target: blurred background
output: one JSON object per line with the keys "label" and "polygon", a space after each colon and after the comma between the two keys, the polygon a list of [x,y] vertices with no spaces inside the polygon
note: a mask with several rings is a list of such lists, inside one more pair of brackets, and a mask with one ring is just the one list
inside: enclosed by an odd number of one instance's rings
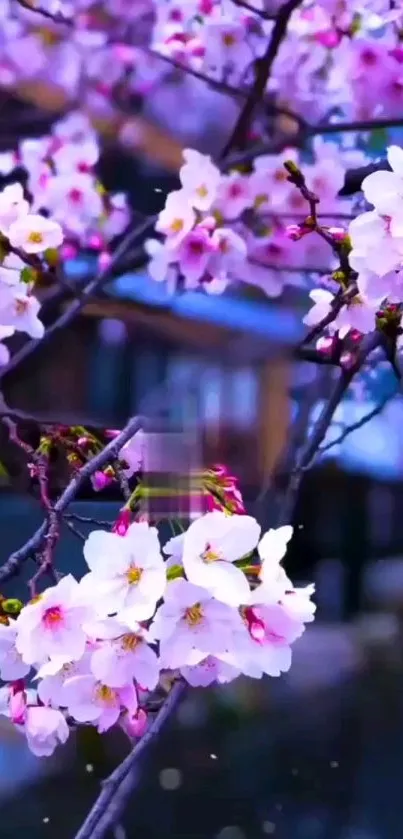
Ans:
{"label": "blurred background", "polygon": [[[403,476],[402,398],[397,396],[377,417],[333,447],[305,474],[295,514],[295,535],[285,565],[294,581],[317,583],[318,620],[295,645],[293,669],[279,680],[242,680],[222,689],[190,692],[176,718],[140,770],[137,793],[114,839],[264,839],[401,839],[403,815],[402,782],[403,728]],[[66,423],[116,427],[137,411],[192,432],[196,454],[207,466],[222,461],[237,475],[249,508],[266,528],[271,522],[269,479],[316,372],[292,359],[292,348],[301,338],[305,303],[295,290],[272,302],[257,289],[230,291],[219,297],[189,293],[172,298],[160,284],[150,282],[141,263],[126,275],[116,279],[101,297],[89,301],[78,320],[5,380],[5,398],[15,407],[43,412]],[[101,738],[85,728],[49,760],[39,760],[29,753],[24,741],[0,718],[0,839],[53,837],[71,839],[98,792],[100,779],[108,774],[128,748],[123,735],[113,732]],[[162,163],[165,138],[161,133],[159,163],[107,148],[100,167],[105,184],[118,190],[129,183],[134,213],[158,212],[177,178]],[[28,479],[5,435],[0,438],[0,518],[1,552],[4,559],[29,536],[41,519],[37,502],[30,498]],[[336,415],[327,443],[332,442],[380,401],[393,385],[384,371],[361,383],[360,402],[347,398]],[[84,492],[74,508],[77,513],[113,521],[118,509],[118,498]],[[67,531],[59,551],[58,568],[79,574],[84,570],[80,543]],[[22,135],[33,124],[20,102],[5,96],[1,114],[18,119]],[[328,380],[321,375],[308,420],[312,422],[326,392]],[[69,269],[72,282],[91,271],[91,263],[77,260]],[[25,594],[23,578],[8,585],[7,594]],[[193,126],[185,125],[181,136],[188,141]]]}

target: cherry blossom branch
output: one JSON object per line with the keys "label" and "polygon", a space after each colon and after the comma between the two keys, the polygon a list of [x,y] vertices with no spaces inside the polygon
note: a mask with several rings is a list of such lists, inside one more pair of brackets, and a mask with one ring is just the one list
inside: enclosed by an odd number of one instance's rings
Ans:
{"label": "cherry blossom branch", "polygon": [[36,0],[15,0],[16,3],[24,9],[37,14],[40,16],[52,21],[57,24],[62,24],[71,27],[73,26],[73,19],[67,17],[60,12],[52,12],[37,5]]}
{"label": "cherry blossom branch", "polygon": [[68,512],[70,513],[63,513],[63,518],[67,520],[72,520],[80,523],[87,524],[95,525],[99,528],[110,528],[114,522],[98,519],[93,517],[81,515],[76,513]]}
{"label": "cherry blossom branch", "polygon": [[[338,133],[373,131],[388,128],[403,127],[403,118],[389,118],[324,124],[320,123],[311,125],[302,119],[298,132],[291,136],[287,134],[273,140],[265,140],[249,148],[232,155],[228,162],[232,168],[250,163],[259,157],[270,154],[277,154],[289,147],[302,148],[310,138],[319,135]],[[349,192],[342,190],[339,195],[349,195],[359,191],[362,180],[370,173],[379,169],[389,169],[387,162],[383,161],[379,164],[374,164],[351,171],[353,172],[362,173],[361,182]],[[289,115],[298,122],[298,116],[291,111]]]}
{"label": "cherry blossom branch", "polygon": [[147,731],[124,760],[103,783],[101,793],[74,839],[102,839],[108,830],[117,823],[137,780],[137,772],[135,771],[140,760],[148,750],[162,730],[174,712],[185,691],[185,684],[179,680],[172,687],[159,711]]}
{"label": "cherry blossom branch", "polygon": [[[144,421],[141,417],[133,417],[126,425],[116,438],[106,445],[103,450],[88,461],[82,468],[77,471],[53,507],[55,515],[60,516],[74,499],[82,485],[96,472],[103,469],[107,464],[115,460],[124,444],[134,436],[143,425]],[[0,582],[5,582],[19,572],[22,565],[30,556],[35,555],[41,547],[49,532],[49,523],[46,519],[29,540],[18,550],[12,554],[0,568]]]}
{"label": "cherry blossom branch", "polygon": [[394,389],[394,391],[386,395],[372,410],[368,412],[359,420],[347,426],[339,436],[324,446],[319,447],[316,455],[320,455],[328,451],[337,445],[341,444],[353,432],[363,427],[376,416],[382,413],[382,412],[389,403],[396,395],[398,391]]}
{"label": "cherry blossom branch", "polygon": [[245,143],[255,109],[263,96],[275,60],[282,42],[286,35],[289,21],[292,14],[303,0],[288,0],[281,7],[277,14],[274,26],[264,56],[255,62],[256,73],[254,82],[247,100],[240,114],[233,130],[222,152],[221,157],[225,158],[233,148],[241,148]]}
{"label": "cherry blossom branch", "polygon": [[381,344],[382,336],[380,332],[375,331],[364,338],[357,354],[355,361],[348,370],[343,369],[329,398],[324,405],[312,432],[301,452],[294,469],[292,470],[279,512],[278,525],[289,524],[292,519],[295,504],[303,474],[310,466],[327,432],[336,409],[344,397],[348,388],[357,372],[361,369],[368,356]]}
{"label": "cherry blossom branch", "polygon": [[339,122],[324,124],[308,125],[306,130],[309,136],[321,135],[322,134],[341,133],[362,132],[403,126],[403,118],[391,117],[385,118]]}
{"label": "cherry blossom branch", "polygon": [[[215,79],[196,69],[177,60],[173,57],[148,47],[141,47],[142,51],[149,55],[159,59],[168,64],[174,69],[191,76],[203,82],[216,92],[238,99],[247,100],[251,91],[247,88],[234,86],[225,81]],[[256,103],[256,107],[260,105],[266,114],[279,115],[283,115],[296,122],[301,130],[306,124],[306,120],[299,114],[284,106],[268,101],[263,96],[260,101]]]}
{"label": "cherry blossom branch", "polygon": [[111,261],[107,268],[87,283],[81,291],[79,299],[74,300],[66,310],[46,331],[44,336],[40,339],[32,339],[23,346],[0,371],[0,381],[13,371],[17,369],[24,360],[32,355],[35,350],[62,328],[67,327],[79,314],[90,297],[112,279],[121,261],[137,239],[142,237],[146,231],[154,225],[156,217],[148,217],[126,234],[117,248]]}

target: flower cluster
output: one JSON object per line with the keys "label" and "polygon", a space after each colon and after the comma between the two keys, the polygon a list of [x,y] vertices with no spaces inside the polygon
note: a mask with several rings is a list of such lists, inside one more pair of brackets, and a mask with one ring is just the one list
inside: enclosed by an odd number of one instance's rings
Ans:
{"label": "flower cluster", "polygon": [[[48,269],[48,260],[53,261],[58,249],[63,241],[63,231],[58,222],[47,218],[35,211],[35,207],[26,200],[22,186],[18,184],[12,184],[0,192],[0,340],[8,338],[16,331],[24,332],[34,338],[40,339],[44,333],[44,327],[38,317],[40,303],[33,293],[36,282]],[[4,344],[0,342],[0,365],[7,364],[10,352]]]}
{"label": "flower cluster", "polygon": [[[350,222],[348,230],[348,259],[354,281],[352,288],[353,292],[337,310],[327,328],[330,333],[342,339],[350,333],[359,340],[361,336],[374,330],[377,324],[394,323],[396,337],[400,321],[400,306],[403,300],[403,150],[396,146],[390,146],[387,153],[388,161],[392,171],[377,171],[367,176],[362,183],[362,190],[367,201],[375,208],[362,213]],[[334,308],[336,293],[328,288],[319,288],[309,292],[314,304],[303,320],[308,326],[315,326],[328,317]],[[346,279],[341,273],[339,277],[342,289]],[[399,337],[398,348],[402,342]]]}
{"label": "flower cluster", "polygon": [[[184,164],[180,171],[181,189],[169,194],[157,221],[156,231],[164,237],[163,242],[151,240],[146,244],[150,258],[149,271],[152,278],[159,281],[165,280],[175,288],[179,276],[184,287],[189,289],[202,286],[209,293],[220,293],[229,282],[242,281],[256,285],[271,297],[279,296],[285,283],[302,284],[301,272],[321,266],[332,268],[332,252],[328,245],[314,233],[308,236],[310,228],[302,223],[308,214],[307,202],[289,181],[283,163],[290,159],[299,162],[299,154],[291,148],[278,155],[257,157],[249,174],[235,170],[223,175],[210,158],[188,148],[184,153]],[[362,164],[366,159],[362,152],[342,152],[333,144],[317,140],[314,144],[315,162],[304,164],[304,176],[309,187],[318,195],[322,212],[330,222],[342,210],[347,213],[352,203],[337,197],[344,182],[346,168],[353,162]]]}
{"label": "flower cluster", "polygon": [[335,0],[309,0],[297,8],[290,21],[287,37],[281,45],[269,87],[282,103],[291,107],[305,118],[314,121],[336,114],[336,118],[366,119],[383,115],[393,116],[401,114],[403,89],[402,60],[399,29],[402,19],[402,8],[391,8],[387,0],[377,3],[372,0],[350,0],[346,3]]}
{"label": "flower cluster", "polygon": [[362,295],[379,305],[385,301],[392,303],[403,303],[403,150],[395,145],[388,148],[387,157],[392,171],[378,171],[366,177],[362,185],[364,196],[374,209],[360,215],[350,223],[349,233],[353,249],[349,255],[350,264],[358,273],[357,285]]}
{"label": "flower cluster", "polygon": [[0,627],[0,676],[7,684],[2,690],[2,710],[26,736],[30,748],[37,756],[51,755],[58,742],[65,742],[72,726],[89,723],[102,732],[119,723],[130,736],[139,736],[146,726],[147,700],[163,677],[182,678],[195,687],[230,682],[242,673],[253,678],[279,675],[291,667],[291,646],[314,616],[313,586],[295,589],[280,564],[292,534],[291,526],[269,531],[262,536],[257,520],[245,514],[229,514],[216,509],[193,522],[185,533],[173,537],[161,548],[157,529],[144,521],[134,521],[123,533],[93,530],[84,546],[84,555],[89,571],[78,583],[70,574],[23,607],[16,619],[3,618]]}
{"label": "flower cluster", "polygon": [[[235,91],[247,94],[253,81],[255,61],[262,56],[275,24],[275,15],[285,4],[280,0],[270,3],[269,16],[264,0],[252,0],[246,7],[231,0],[110,0],[77,0],[74,4],[65,0],[57,4],[63,17],[74,21],[74,27],[43,17],[11,0],[2,0],[3,37],[0,42],[0,85],[13,86],[22,79],[49,80],[64,90],[69,101],[79,98],[84,108],[105,118],[116,111],[116,93],[147,95],[147,106],[158,110],[158,92],[172,92],[174,101],[179,101],[188,85],[201,95],[208,90],[199,83],[203,79],[233,96]],[[391,9],[388,0],[348,0],[306,0],[294,10],[288,24],[287,33],[280,46],[265,93],[269,102],[274,94],[278,103],[291,109],[306,119],[317,121],[332,115],[363,119],[380,115],[400,115],[403,95],[402,58],[400,35],[402,12],[397,3]],[[42,7],[53,9],[51,0],[43,0]],[[165,107],[165,121],[170,123],[170,114]],[[177,74],[177,67],[189,72]]]}
{"label": "flower cluster", "polygon": [[67,259],[75,256],[79,248],[90,249],[100,254],[100,261],[103,266],[108,256],[108,242],[123,231],[128,222],[129,216],[126,199],[124,194],[108,195],[98,181],[95,169],[99,156],[99,143],[87,117],[79,112],[73,112],[55,124],[51,136],[21,141],[16,152],[0,154],[0,169],[3,174],[8,174],[17,166],[26,170],[28,176],[27,188],[33,197],[34,210],[49,216],[63,228],[64,237],[63,258]]}

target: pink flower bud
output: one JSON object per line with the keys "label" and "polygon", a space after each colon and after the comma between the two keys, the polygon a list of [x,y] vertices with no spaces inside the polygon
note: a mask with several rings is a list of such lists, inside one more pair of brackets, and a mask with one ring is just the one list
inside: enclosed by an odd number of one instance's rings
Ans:
{"label": "pink flower bud", "polygon": [[333,349],[335,337],[327,336],[326,337],[322,337],[317,340],[316,345],[317,350],[325,355],[330,355]]}
{"label": "pink flower bud", "polygon": [[199,10],[200,14],[207,15],[211,14],[213,10],[214,6],[214,0],[200,0],[199,6]]}
{"label": "pink flower bud", "polygon": [[304,236],[306,232],[302,226],[297,224],[289,224],[285,229],[286,236],[293,241],[298,241]]}
{"label": "pink flower bud", "polygon": [[101,471],[96,471],[92,478],[93,487],[97,491],[101,491],[112,482],[112,478]]}
{"label": "pink flower bud", "polygon": [[328,231],[336,242],[341,242],[345,240],[347,235],[345,230],[343,228],[335,227],[329,227]]}
{"label": "pink flower bud", "polygon": [[89,438],[86,436],[82,436],[78,439],[77,443],[81,448],[85,448],[90,442]]}
{"label": "pink flower bud", "polygon": [[102,237],[97,233],[92,233],[89,237],[88,243],[89,247],[94,249],[97,250],[102,250],[104,247],[104,241]]}
{"label": "pink flower bud", "polygon": [[112,531],[123,537],[126,535],[128,528],[131,522],[131,513],[129,509],[122,509],[119,514],[118,518],[113,526]]}
{"label": "pink flower bud", "polygon": [[18,725],[24,724],[25,720],[26,710],[27,704],[25,691],[20,689],[14,692],[14,686],[12,689],[12,694],[10,698],[10,714],[12,722]]}
{"label": "pink flower bud", "polygon": [[109,439],[114,439],[119,435],[120,431],[115,429],[106,429],[105,432],[105,436]]}
{"label": "pink flower bud", "polygon": [[137,739],[142,737],[146,731],[148,726],[148,718],[144,709],[140,708],[134,716],[125,715],[122,721],[122,726],[129,736]]}
{"label": "pink flower bud", "polygon": [[71,243],[67,242],[62,245],[61,252],[62,259],[65,261],[71,260],[76,258],[78,251],[77,247]]}
{"label": "pink flower bud", "polygon": [[349,338],[355,343],[360,343],[362,339],[362,332],[361,334],[358,330],[352,329],[349,334]]}
{"label": "pink flower bud", "polygon": [[101,271],[107,269],[110,264],[112,260],[111,254],[106,251],[102,251],[99,255],[98,260],[98,267]]}
{"label": "pink flower bud", "polygon": [[334,30],[325,31],[316,33],[314,37],[317,42],[324,47],[329,48],[334,48],[338,46],[341,40],[341,34]]}
{"label": "pink flower bud", "polygon": [[342,354],[340,358],[340,363],[343,368],[347,369],[351,367],[355,360],[355,359],[354,355],[350,352],[347,351],[343,353]]}

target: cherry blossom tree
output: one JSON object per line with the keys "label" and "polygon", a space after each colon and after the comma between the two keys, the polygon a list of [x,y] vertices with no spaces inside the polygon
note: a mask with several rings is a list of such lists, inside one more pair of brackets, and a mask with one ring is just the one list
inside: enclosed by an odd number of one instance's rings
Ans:
{"label": "cherry blossom tree", "polygon": [[[247,511],[236,479],[221,465],[201,470],[193,479],[202,502],[200,514],[185,531],[175,519],[172,538],[165,544],[145,505],[150,492],[143,466],[150,441],[144,417],[132,417],[121,431],[107,429],[98,435],[81,426],[66,426],[16,410],[2,399],[0,411],[12,444],[20,447],[39,490],[44,517],[41,527],[0,566],[1,588],[31,559],[36,564],[25,602],[3,596],[0,603],[0,663],[2,711],[24,736],[33,754],[46,757],[80,725],[92,725],[101,733],[119,724],[132,742],[128,755],[107,780],[75,839],[100,839],[119,821],[136,782],[136,766],[171,715],[186,688],[228,683],[242,674],[250,678],[278,677],[291,667],[292,646],[314,617],[313,586],[296,589],[282,566],[293,531],[293,515],[302,475],[329,446],[324,442],[336,410],[366,368],[388,364],[400,389],[401,378],[403,270],[403,152],[392,133],[403,124],[403,9],[387,0],[78,0],[1,0],[0,85],[31,105],[55,112],[50,135],[22,140],[8,131],[0,158],[0,173],[10,181],[0,194],[0,378],[17,369],[45,342],[75,319],[88,299],[142,254],[151,282],[166,282],[173,294],[197,288],[201,294],[221,294],[229,285],[253,284],[270,298],[278,298],[290,284],[306,295],[305,336],[294,356],[333,373],[332,390],[312,428],[307,427],[315,392],[308,389],[271,487],[272,526],[266,533]],[[177,128],[178,137],[167,141],[165,164],[177,170],[178,182],[158,214],[133,223],[125,194],[108,194],[96,175],[102,135],[139,154],[162,136],[129,111],[135,98],[143,100],[146,116],[159,115],[167,131]],[[115,523],[96,522],[82,549],[88,572],[80,579],[58,573],[53,556],[65,526],[76,529],[69,507],[88,480],[98,492],[114,482],[122,494],[122,507]],[[82,252],[95,258],[94,274],[78,288],[72,287],[65,268]],[[49,464],[55,451],[66,460],[70,476],[57,499],[49,490]],[[66,310],[45,328],[42,319],[44,279],[52,302],[70,297]],[[33,447],[19,434],[22,420],[36,422],[39,444]],[[386,400],[344,432],[339,440],[383,410]],[[373,163],[372,144],[382,131],[383,159]],[[7,342],[18,331],[29,337],[17,352]]]}

